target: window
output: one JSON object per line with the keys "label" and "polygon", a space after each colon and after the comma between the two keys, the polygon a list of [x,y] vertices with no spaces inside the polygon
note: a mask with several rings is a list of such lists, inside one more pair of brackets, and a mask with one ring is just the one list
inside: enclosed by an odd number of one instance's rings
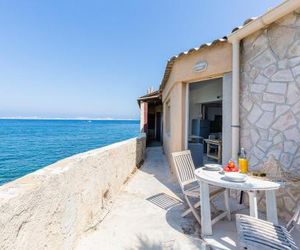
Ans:
{"label": "window", "polygon": [[166,117],[165,115],[166,122],[165,120],[166,124],[165,126],[166,128],[166,134],[169,135],[170,135],[171,127],[170,129],[171,117],[171,112],[170,101],[169,99],[166,103],[165,110]]}

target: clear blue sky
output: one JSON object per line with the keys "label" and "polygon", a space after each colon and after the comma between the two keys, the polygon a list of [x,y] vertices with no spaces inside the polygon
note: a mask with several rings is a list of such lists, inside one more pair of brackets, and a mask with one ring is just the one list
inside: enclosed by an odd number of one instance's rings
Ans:
{"label": "clear blue sky", "polygon": [[70,0],[16,1],[0,1],[0,117],[15,116],[62,117],[93,117],[138,118],[139,110],[136,101],[137,97],[143,95],[150,85],[158,89],[168,58],[188,49],[224,36],[249,17],[262,14],[270,7],[274,7],[282,1],[276,0],[130,0],[82,1]]}

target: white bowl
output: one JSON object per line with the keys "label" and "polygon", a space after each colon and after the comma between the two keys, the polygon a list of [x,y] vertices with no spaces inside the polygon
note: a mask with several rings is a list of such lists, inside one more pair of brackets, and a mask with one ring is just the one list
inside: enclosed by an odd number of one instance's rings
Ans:
{"label": "white bowl", "polygon": [[225,175],[226,179],[230,180],[231,181],[241,182],[246,180],[248,176],[245,174],[240,173],[236,172],[225,172]]}
{"label": "white bowl", "polygon": [[219,170],[222,166],[218,164],[205,164],[204,167],[206,170]]}

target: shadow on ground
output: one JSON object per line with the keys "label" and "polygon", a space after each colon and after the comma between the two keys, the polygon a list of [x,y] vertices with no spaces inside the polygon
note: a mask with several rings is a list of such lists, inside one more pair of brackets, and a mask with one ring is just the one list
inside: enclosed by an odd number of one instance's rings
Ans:
{"label": "shadow on ground", "polygon": [[153,147],[147,151],[149,155],[146,157],[151,157],[151,167],[142,167],[140,170],[153,176],[162,184],[174,193],[174,197],[164,193],[159,193],[147,198],[148,201],[151,202],[158,207],[167,211],[166,214],[166,220],[169,225],[174,229],[188,236],[193,240],[200,240],[200,226],[191,214],[190,214],[184,218],[181,217],[181,215],[187,208],[179,184],[175,180],[174,176],[171,175],[169,167],[165,157],[162,157],[162,147]]}
{"label": "shadow on ground", "polygon": [[173,240],[165,242],[154,242],[148,238],[144,236],[138,236],[138,245],[133,248],[126,249],[129,250],[165,250],[169,250],[174,249],[175,240]]}

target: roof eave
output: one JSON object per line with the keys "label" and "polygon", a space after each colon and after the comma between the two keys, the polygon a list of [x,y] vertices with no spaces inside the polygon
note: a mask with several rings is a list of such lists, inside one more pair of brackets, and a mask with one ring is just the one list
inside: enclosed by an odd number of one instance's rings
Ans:
{"label": "roof eave", "polygon": [[288,0],[286,1],[285,1],[279,5],[272,9],[271,9],[261,16],[255,19],[241,27],[235,29],[232,33],[228,35],[228,41],[231,43],[235,41],[238,41],[263,28],[269,25],[275,21],[281,18],[299,8],[300,8],[300,1],[298,0]]}
{"label": "roof eave", "polygon": [[161,100],[162,96],[162,94],[160,90],[156,90],[158,91],[155,91],[146,95],[142,96],[137,99],[138,104],[140,107],[140,103],[143,101],[149,101],[154,100],[156,99]]}
{"label": "roof eave", "polygon": [[168,80],[174,64],[177,59],[182,57],[183,56],[189,55],[195,52],[199,51],[204,48],[211,47],[218,44],[227,42],[227,37],[222,37],[224,38],[214,40],[213,42],[209,43],[205,43],[200,45],[199,47],[190,49],[190,50],[183,52],[182,52],[179,54],[170,58],[167,63],[162,81],[159,88],[161,92],[163,90]]}

